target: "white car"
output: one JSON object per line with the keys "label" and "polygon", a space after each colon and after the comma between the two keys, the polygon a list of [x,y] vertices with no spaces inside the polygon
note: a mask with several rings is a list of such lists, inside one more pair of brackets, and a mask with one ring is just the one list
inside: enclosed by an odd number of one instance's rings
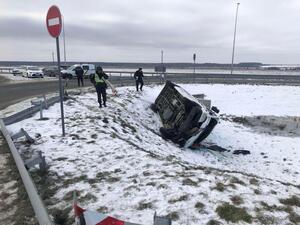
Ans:
{"label": "white car", "polygon": [[34,66],[23,66],[25,67],[20,67],[20,69],[18,69],[22,72],[22,76],[24,77],[31,78],[43,78],[44,76],[42,69],[38,67]]}
{"label": "white car", "polygon": [[93,64],[75,64],[66,69],[61,71],[62,78],[66,78],[73,79],[71,78],[76,77],[75,70],[75,68],[79,66],[82,67],[82,68],[84,72],[84,77],[86,78],[91,76],[89,75],[95,74],[95,65]]}

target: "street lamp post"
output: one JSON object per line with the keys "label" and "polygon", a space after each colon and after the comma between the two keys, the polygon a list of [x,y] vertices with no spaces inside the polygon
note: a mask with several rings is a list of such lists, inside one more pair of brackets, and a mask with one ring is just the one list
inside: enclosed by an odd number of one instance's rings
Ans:
{"label": "street lamp post", "polygon": [[193,54],[194,68],[194,75],[195,73],[195,67],[196,57],[196,53]]}
{"label": "street lamp post", "polygon": [[65,41],[65,28],[64,21],[64,17],[62,17],[63,27],[63,38],[64,52],[64,63],[66,67],[66,56]]}
{"label": "street lamp post", "polygon": [[234,60],[235,46],[236,32],[237,24],[238,14],[238,10],[240,3],[237,3],[236,13],[235,22],[234,34],[233,45],[232,55],[231,68],[231,74],[233,74],[233,66]]}

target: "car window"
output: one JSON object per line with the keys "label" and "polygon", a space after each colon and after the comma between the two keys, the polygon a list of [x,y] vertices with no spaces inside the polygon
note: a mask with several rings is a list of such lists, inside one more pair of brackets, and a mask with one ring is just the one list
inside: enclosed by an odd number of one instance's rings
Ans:
{"label": "car window", "polygon": [[89,70],[89,66],[85,65],[87,66],[82,66],[83,70]]}
{"label": "car window", "polygon": [[74,70],[76,66],[74,65],[72,66],[71,66],[66,70]]}
{"label": "car window", "polygon": [[37,71],[40,69],[37,67],[28,67],[28,70]]}

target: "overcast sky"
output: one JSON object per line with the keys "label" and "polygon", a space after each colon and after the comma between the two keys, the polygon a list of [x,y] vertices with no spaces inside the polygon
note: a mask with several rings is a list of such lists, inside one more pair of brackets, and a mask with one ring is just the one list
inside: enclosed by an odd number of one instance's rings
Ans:
{"label": "overcast sky", "polygon": [[[192,54],[197,53],[197,62],[201,63],[206,62],[231,63],[231,57],[236,6],[237,1],[229,0],[86,0],[53,1],[21,0],[0,0],[0,60],[21,60],[52,61],[52,51],[56,52],[54,39],[50,37],[46,28],[45,18],[49,7],[54,4],[58,6],[64,16],[66,37],[67,60],[74,61],[139,62],[159,62],[162,48],[165,62],[192,62]],[[235,62],[245,62],[253,61],[267,63],[283,63],[298,64],[300,60],[300,0],[240,0],[236,42]],[[61,58],[63,59],[63,46],[61,40]]]}

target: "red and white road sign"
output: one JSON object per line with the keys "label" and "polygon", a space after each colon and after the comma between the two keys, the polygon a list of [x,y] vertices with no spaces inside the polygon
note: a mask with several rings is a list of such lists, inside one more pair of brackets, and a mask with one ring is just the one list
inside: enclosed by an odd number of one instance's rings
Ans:
{"label": "red and white road sign", "polygon": [[52,37],[56,38],[60,35],[62,27],[62,20],[60,11],[58,7],[54,5],[50,7],[47,14],[46,21],[47,28],[49,33]]}

